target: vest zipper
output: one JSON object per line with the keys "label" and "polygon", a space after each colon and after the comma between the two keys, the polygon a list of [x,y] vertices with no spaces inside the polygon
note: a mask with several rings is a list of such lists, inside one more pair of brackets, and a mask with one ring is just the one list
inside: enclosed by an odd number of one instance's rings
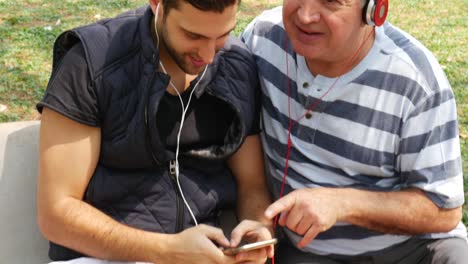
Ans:
{"label": "vest zipper", "polygon": [[183,230],[184,212],[184,204],[182,198],[182,196],[178,187],[177,181],[176,176],[177,178],[176,171],[176,161],[174,160],[170,160],[169,163],[169,170],[171,181],[176,193],[176,211],[177,209],[176,220],[175,233],[179,233]]}

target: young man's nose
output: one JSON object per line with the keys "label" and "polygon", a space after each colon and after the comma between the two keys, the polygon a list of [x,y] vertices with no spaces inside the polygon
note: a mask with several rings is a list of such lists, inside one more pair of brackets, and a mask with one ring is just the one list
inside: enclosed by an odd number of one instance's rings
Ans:
{"label": "young man's nose", "polygon": [[204,63],[209,64],[213,62],[215,54],[216,54],[216,41],[210,40],[205,43],[200,47],[198,55],[203,61]]}

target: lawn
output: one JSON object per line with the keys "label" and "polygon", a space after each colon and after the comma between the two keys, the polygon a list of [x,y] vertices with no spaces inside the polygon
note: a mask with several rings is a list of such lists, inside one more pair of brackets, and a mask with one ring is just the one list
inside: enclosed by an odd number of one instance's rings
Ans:
{"label": "lawn", "polygon": [[[113,16],[122,11],[142,5],[149,1],[142,0],[46,0],[0,0],[0,122],[5,122],[36,119],[40,118],[34,106],[41,98],[50,75],[52,47],[54,40],[59,33],[67,29],[106,17]],[[458,106],[464,175],[468,175],[468,79],[467,55],[468,0],[395,0],[390,3],[389,21],[413,35],[432,50],[445,70],[455,92]],[[239,23],[234,33],[238,34],[247,23],[264,8],[279,5],[282,1],[274,0],[243,0],[239,15]],[[464,221],[468,226],[468,208],[464,209]],[[468,191],[468,180],[465,176],[465,190]]]}

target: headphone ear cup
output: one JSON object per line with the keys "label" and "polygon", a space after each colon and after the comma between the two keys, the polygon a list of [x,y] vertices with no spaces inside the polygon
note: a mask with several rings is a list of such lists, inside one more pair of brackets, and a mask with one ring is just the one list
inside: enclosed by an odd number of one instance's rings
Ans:
{"label": "headphone ear cup", "polygon": [[367,0],[365,5],[363,9],[363,20],[366,24],[370,25],[381,26],[385,22],[388,12],[388,7],[389,5],[388,0]]}
{"label": "headphone ear cup", "polygon": [[380,26],[384,24],[385,21],[388,14],[388,9],[389,5],[388,0],[377,0],[376,7],[375,5],[374,17],[373,21],[376,26]]}

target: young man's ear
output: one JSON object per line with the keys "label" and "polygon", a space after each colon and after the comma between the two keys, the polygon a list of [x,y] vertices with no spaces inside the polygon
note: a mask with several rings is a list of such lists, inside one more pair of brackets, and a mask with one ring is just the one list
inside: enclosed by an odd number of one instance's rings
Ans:
{"label": "young man's ear", "polygon": [[149,0],[149,3],[154,14],[156,11],[156,9],[160,1],[161,0]]}

